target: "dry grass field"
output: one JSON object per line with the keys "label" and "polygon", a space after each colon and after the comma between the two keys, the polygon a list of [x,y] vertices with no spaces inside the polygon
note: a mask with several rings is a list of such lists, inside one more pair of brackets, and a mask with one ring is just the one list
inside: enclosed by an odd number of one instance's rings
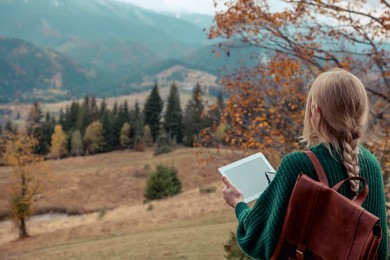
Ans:
{"label": "dry grass field", "polygon": [[[221,160],[210,162],[199,161],[195,155],[196,149],[181,148],[171,153],[153,157],[153,151],[141,152],[120,151],[85,157],[71,158],[55,161],[47,161],[52,171],[45,193],[36,203],[36,209],[64,209],[69,212],[86,214],[29,220],[28,226],[31,237],[21,241],[16,241],[17,231],[9,220],[0,222],[0,259],[224,259],[224,250],[223,245],[229,238],[229,232],[237,228],[233,210],[225,205],[221,197],[222,184],[216,169],[221,164]],[[172,165],[176,167],[183,186],[183,193],[165,200],[143,203],[143,193],[147,178],[145,167],[154,170],[156,164]],[[2,167],[0,171],[0,190],[4,190],[9,169]],[[0,210],[7,207],[7,196],[0,196]],[[216,192],[200,192],[200,187],[216,187]]]}

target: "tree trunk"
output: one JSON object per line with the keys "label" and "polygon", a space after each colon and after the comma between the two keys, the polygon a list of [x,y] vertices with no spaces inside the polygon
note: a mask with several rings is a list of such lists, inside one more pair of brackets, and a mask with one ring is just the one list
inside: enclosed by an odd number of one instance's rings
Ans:
{"label": "tree trunk", "polygon": [[19,227],[19,239],[21,239],[29,237],[29,234],[28,236],[25,220],[25,218],[21,218],[20,220]]}

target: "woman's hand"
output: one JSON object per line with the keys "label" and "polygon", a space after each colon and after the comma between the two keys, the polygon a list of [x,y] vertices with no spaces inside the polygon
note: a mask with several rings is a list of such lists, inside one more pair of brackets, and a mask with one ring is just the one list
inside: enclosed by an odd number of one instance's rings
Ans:
{"label": "woman's hand", "polygon": [[226,203],[232,207],[235,208],[235,207],[238,203],[243,201],[243,199],[242,192],[235,187],[229,180],[225,175],[223,178],[222,176],[222,180],[226,186],[224,187],[223,192],[223,196]]}

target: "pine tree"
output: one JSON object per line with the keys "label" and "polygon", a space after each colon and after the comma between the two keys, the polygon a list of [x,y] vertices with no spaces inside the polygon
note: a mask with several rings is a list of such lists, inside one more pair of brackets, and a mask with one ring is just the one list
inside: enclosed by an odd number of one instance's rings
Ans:
{"label": "pine tree", "polygon": [[38,140],[38,144],[35,148],[35,153],[42,154],[46,151],[47,151],[47,148],[43,142],[42,144],[42,124],[43,114],[41,106],[39,102],[34,102],[33,106],[30,109],[26,124],[27,132],[27,134],[33,137]]}
{"label": "pine tree", "polygon": [[102,123],[103,122],[103,118],[105,114],[106,112],[107,114],[107,104],[105,98],[103,97],[101,104],[100,102],[99,115],[99,121],[100,119]]}
{"label": "pine tree", "polygon": [[61,125],[57,124],[54,128],[54,132],[51,138],[51,143],[50,154],[52,158],[56,158],[59,159],[64,155],[67,153],[67,137],[65,133],[63,132],[62,127]]}
{"label": "pine tree", "polygon": [[156,200],[161,199],[168,197],[173,196],[181,192],[182,188],[182,184],[177,174],[178,170],[174,167],[169,167],[162,165],[157,165],[156,173],[155,171],[149,176],[145,190],[144,196],[146,201]]}
{"label": "pine tree", "polygon": [[49,153],[50,145],[51,147],[51,137],[54,131],[54,127],[56,123],[55,120],[56,119],[52,116],[51,115],[49,111],[48,110],[45,116],[45,120],[42,124],[42,134],[40,143],[42,144],[42,149],[41,154],[43,154],[44,155]]}
{"label": "pine tree", "polygon": [[132,114],[131,119],[132,125],[135,127],[132,127],[132,136],[135,140],[136,137],[143,136],[144,132],[144,123],[143,116],[140,110],[138,100],[136,100],[136,103],[135,103],[133,115]]}
{"label": "pine tree", "polygon": [[67,132],[71,132],[78,127],[83,124],[83,119],[82,117],[80,118],[81,109],[79,104],[77,102],[73,101],[72,102],[69,109],[68,107],[66,108],[65,121],[63,127],[63,131]]}
{"label": "pine tree", "polygon": [[195,136],[198,135],[205,125],[205,121],[202,117],[204,110],[204,105],[202,99],[202,93],[200,84],[198,83],[195,87],[193,91],[192,99],[187,103],[183,119],[184,129],[184,141],[185,145],[192,146],[195,140]]}
{"label": "pine tree", "polygon": [[176,140],[178,144],[182,141],[183,133],[182,117],[182,112],[180,104],[180,100],[177,86],[173,83],[171,86],[168,99],[166,111],[164,117],[164,127],[171,141],[174,137]]}
{"label": "pine tree", "polygon": [[157,83],[155,85],[152,90],[146,101],[144,108],[144,123],[148,125],[149,125],[151,132],[152,138],[154,143],[159,133],[161,121],[161,115],[163,107],[163,102],[160,96]]}
{"label": "pine tree", "polygon": [[158,137],[157,136],[156,144],[157,142],[157,146],[154,153],[155,156],[160,154],[167,153],[171,152],[172,150],[168,136],[165,130],[161,130]]}
{"label": "pine tree", "polygon": [[100,121],[96,121],[92,123],[86,128],[85,135],[83,139],[85,147],[85,150],[87,154],[92,154],[103,151],[104,147],[106,143],[104,137],[103,127],[101,122]]}
{"label": "pine tree", "polygon": [[129,146],[130,142],[130,129],[131,127],[129,123],[127,122],[125,122],[122,127],[120,133],[120,144],[122,148],[127,148]]}
{"label": "pine tree", "polygon": [[60,108],[59,112],[59,116],[58,123],[62,125],[63,129],[65,129],[65,115],[62,108]]}
{"label": "pine tree", "polygon": [[113,130],[112,120],[112,113],[108,110],[104,113],[102,121],[104,135],[103,133],[104,137],[106,144],[104,147],[103,151],[110,151],[113,149],[114,145],[116,142],[116,135]]}
{"label": "pine tree", "polygon": [[77,156],[80,156],[83,150],[83,145],[80,131],[77,129],[72,133],[71,144],[71,153]]}
{"label": "pine tree", "polygon": [[98,108],[96,98],[95,96],[92,96],[89,104],[89,109],[91,120],[94,121],[98,120],[99,111]]}

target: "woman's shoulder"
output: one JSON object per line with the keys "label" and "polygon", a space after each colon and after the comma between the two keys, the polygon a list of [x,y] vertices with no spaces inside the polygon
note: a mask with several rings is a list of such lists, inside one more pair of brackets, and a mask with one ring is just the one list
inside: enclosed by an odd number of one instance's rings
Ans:
{"label": "woman's shoulder", "polygon": [[295,176],[300,173],[306,173],[311,172],[313,168],[310,160],[304,152],[305,151],[295,151],[288,154],[282,159],[280,164],[278,168],[278,173],[282,173],[284,175],[291,175]]}

